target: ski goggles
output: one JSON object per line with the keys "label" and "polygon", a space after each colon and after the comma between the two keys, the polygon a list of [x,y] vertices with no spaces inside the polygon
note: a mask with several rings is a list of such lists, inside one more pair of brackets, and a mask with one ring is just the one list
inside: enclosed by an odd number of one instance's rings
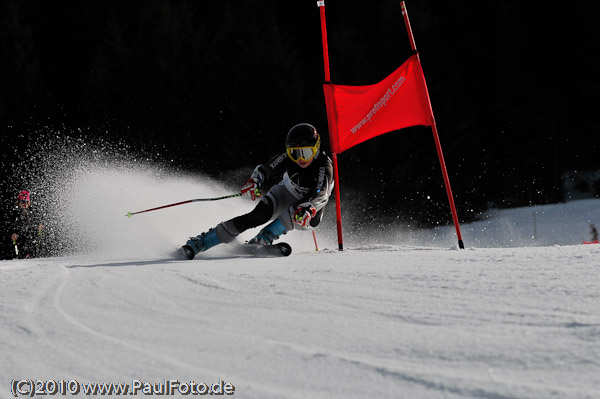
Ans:
{"label": "ski goggles", "polygon": [[309,161],[314,158],[318,151],[320,144],[320,136],[314,146],[294,147],[290,147],[286,148],[288,156],[295,162],[300,161],[298,160]]}

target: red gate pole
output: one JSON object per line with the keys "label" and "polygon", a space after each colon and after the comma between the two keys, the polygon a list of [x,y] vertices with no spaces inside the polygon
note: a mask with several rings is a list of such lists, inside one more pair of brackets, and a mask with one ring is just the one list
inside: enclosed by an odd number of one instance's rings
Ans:
{"label": "red gate pole", "polygon": [[464,244],[462,240],[459,223],[449,179],[440,142],[432,107],[423,72],[422,72],[420,59],[417,50],[404,0],[400,4],[412,50],[416,55],[423,82],[423,87],[429,110],[433,122],[431,126],[444,181],[445,186],[452,214],[454,224],[457,235],[459,248],[464,249]]}
{"label": "red gate pole", "polygon": [[[340,189],[337,157],[337,153],[332,150],[332,155],[334,174],[334,185],[336,200],[336,217],[338,242],[339,250],[343,251],[342,221],[341,216]],[[331,83],[329,64],[327,37],[325,13],[325,1],[318,1],[317,4],[320,9],[321,30],[323,53],[325,80],[326,85]],[[337,140],[337,131],[335,131],[335,139],[332,134],[337,128],[335,123],[328,115],[328,122],[330,142],[333,143],[333,139]],[[334,148],[333,144],[331,147]]]}

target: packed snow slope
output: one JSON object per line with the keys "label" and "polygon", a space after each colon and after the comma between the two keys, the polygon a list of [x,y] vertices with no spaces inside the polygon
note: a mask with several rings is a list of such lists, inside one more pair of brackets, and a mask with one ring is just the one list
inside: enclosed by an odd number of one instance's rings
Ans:
{"label": "packed snow slope", "polygon": [[[157,390],[166,379],[210,385],[221,380],[235,387],[233,398],[487,398],[491,399],[526,398],[600,398],[600,245],[581,245],[592,222],[600,226],[600,201],[594,200],[490,213],[484,221],[462,226],[466,250],[458,250],[452,226],[414,233],[407,230],[361,232],[345,231],[346,250],[338,252],[334,229],[329,220],[317,233],[320,251],[315,251],[311,233],[292,232],[283,237],[295,250],[288,258],[257,258],[233,256],[224,245],[190,261],[173,260],[171,253],[191,235],[197,235],[220,221],[253,209],[251,201],[240,198],[179,206],[126,218],[126,213],[193,198],[230,194],[232,189],[200,177],[175,177],[144,169],[107,167],[79,171],[62,180],[55,194],[61,198],[60,219],[69,226],[62,238],[77,248],[72,256],[0,262],[0,398],[12,397],[13,379],[76,381],[80,383],[156,383]],[[241,237],[242,241],[257,233],[256,229]],[[138,390],[137,397],[151,396]]]}

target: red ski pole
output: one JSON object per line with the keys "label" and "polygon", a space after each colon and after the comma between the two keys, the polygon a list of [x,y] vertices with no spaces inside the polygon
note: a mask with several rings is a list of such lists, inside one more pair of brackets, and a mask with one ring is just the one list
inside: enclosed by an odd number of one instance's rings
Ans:
{"label": "red ski pole", "polygon": [[315,251],[319,251],[317,243],[316,233],[315,232],[313,228],[312,233],[313,237],[315,246]]}
{"label": "red ski pole", "polygon": [[125,215],[128,217],[132,217],[134,215],[147,212],[158,210],[166,208],[185,204],[194,202],[213,201],[227,199],[242,196],[242,193],[238,193],[220,197],[210,198],[193,199],[180,202],[166,205],[158,207],[140,211],[136,212],[129,212]]}

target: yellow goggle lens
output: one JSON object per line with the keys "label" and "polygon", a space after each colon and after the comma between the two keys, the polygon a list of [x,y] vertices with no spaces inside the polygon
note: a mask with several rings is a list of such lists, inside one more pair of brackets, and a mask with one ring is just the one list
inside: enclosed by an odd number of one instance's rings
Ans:
{"label": "yellow goggle lens", "polygon": [[295,162],[301,159],[305,161],[309,161],[315,156],[316,152],[316,146],[312,146],[310,147],[303,147],[291,148],[287,148],[287,153],[290,158]]}
{"label": "yellow goggle lens", "polygon": [[317,153],[320,146],[320,137],[318,137],[317,141],[314,146],[290,147],[286,148],[288,156],[295,162],[299,161],[301,159],[304,161],[310,161]]}

